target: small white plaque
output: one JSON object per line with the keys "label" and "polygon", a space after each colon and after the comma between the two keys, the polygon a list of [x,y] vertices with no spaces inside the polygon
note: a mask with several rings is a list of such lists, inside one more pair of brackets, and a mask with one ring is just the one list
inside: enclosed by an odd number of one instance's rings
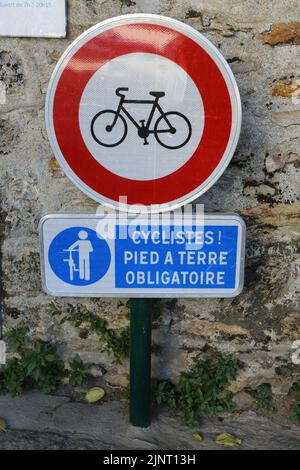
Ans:
{"label": "small white plaque", "polygon": [[0,0],[0,36],[23,37],[66,37],[66,0]]}

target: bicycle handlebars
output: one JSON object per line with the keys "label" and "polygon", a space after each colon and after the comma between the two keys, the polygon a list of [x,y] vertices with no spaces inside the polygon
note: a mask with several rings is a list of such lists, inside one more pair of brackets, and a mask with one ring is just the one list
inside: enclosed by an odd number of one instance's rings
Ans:
{"label": "bicycle handlebars", "polygon": [[123,91],[127,91],[130,89],[126,87],[119,87],[121,88],[117,88],[116,91],[116,95],[121,97],[122,95],[123,97],[123,94],[119,92]]}

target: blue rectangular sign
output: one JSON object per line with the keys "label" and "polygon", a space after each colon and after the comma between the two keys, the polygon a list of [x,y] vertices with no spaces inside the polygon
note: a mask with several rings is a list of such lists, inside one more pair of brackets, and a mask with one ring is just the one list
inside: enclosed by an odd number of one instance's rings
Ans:
{"label": "blue rectangular sign", "polygon": [[132,216],[128,219],[118,218],[116,214],[109,214],[104,216],[86,215],[50,215],[43,218],[40,224],[42,282],[44,290],[51,295],[62,296],[95,297],[230,297],[238,295],[243,288],[245,245],[245,225],[241,218],[235,215],[206,214],[203,220],[195,222],[193,216],[181,223],[176,220],[168,224],[162,217],[152,225],[144,218],[135,220]]}

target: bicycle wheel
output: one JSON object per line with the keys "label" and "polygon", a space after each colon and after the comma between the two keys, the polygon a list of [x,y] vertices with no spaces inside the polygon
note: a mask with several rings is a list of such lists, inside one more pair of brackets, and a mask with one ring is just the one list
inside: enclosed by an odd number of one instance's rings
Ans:
{"label": "bicycle wheel", "polygon": [[119,145],[123,142],[127,135],[128,128],[124,117],[119,114],[115,123],[114,126],[112,126],[116,117],[117,112],[112,110],[104,110],[95,115],[91,123],[91,133],[95,141],[99,144],[106,147],[114,147]]}
{"label": "bicycle wheel", "polygon": [[[182,114],[178,112],[167,112],[159,117],[155,124],[154,129],[154,134],[159,144],[168,149],[177,149],[181,148],[188,143],[191,137],[192,133],[192,128],[191,124],[187,118]],[[170,123],[171,129],[168,123]]]}

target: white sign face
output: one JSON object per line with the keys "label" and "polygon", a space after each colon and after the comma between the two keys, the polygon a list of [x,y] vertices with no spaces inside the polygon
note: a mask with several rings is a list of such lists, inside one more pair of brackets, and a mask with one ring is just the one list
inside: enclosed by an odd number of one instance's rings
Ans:
{"label": "white sign face", "polygon": [[[79,111],[79,122],[82,136],[86,145],[96,161],[113,173],[122,177],[141,181],[157,179],[168,175],[179,169],[189,160],[196,150],[200,142],[204,126],[204,110],[201,96],[194,82],[184,69],[171,60],[154,54],[144,53],[133,53],[120,56],[107,63],[96,72],[89,81],[82,95]],[[137,123],[146,122],[153,103],[148,91],[160,89],[164,90],[163,105],[166,110],[174,110],[177,114],[169,116],[177,130],[176,135],[167,132],[156,135],[161,141],[155,141],[155,134],[143,139],[138,139],[136,126],[127,124],[127,135],[119,145],[113,145],[122,138],[122,124],[120,120],[114,131],[104,137],[103,127],[111,117],[111,113],[105,113],[105,109],[118,108],[120,98],[116,93],[121,81],[123,88],[128,88],[124,102],[124,108]],[[166,122],[162,120],[158,129],[167,130]],[[153,121],[161,116],[157,108],[153,116]],[[190,126],[198,131],[189,135]],[[98,115],[94,121],[91,134],[91,121]],[[181,116],[186,116],[187,121]]]}
{"label": "white sign face", "polygon": [[12,1],[8,0],[0,0],[0,36],[23,37],[66,37],[66,5],[65,0],[16,0]]}
{"label": "white sign face", "polygon": [[192,216],[187,216],[182,220],[172,219],[171,222],[161,218],[150,224],[147,218],[118,218],[114,213],[103,217],[91,215],[50,215],[43,218],[40,223],[42,281],[44,290],[51,295],[57,296],[100,297],[230,297],[238,295],[243,287],[245,239],[245,225],[242,219],[235,215],[205,215],[199,224]]}

